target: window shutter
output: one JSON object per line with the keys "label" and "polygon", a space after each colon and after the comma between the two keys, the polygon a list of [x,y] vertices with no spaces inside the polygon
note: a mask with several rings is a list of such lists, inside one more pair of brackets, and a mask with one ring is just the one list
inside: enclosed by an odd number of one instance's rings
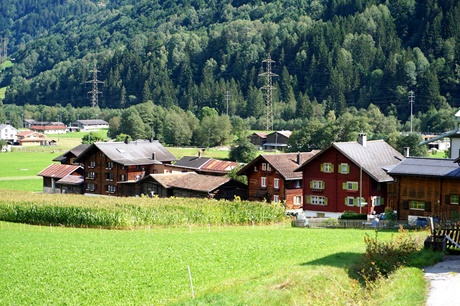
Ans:
{"label": "window shutter", "polygon": [[353,206],[358,206],[359,202],[358,204],[358,198],[354,198],[353,201]]}
{"label": "window shutter", "polygon": [[307,204],[311,204],[310,200],[310,196],[306,196],[306,202]]}
{"label": "window shutter", "polygon": [[312,190],[313,186],[313,181],[311,179],[310,183],[310,187]]}
{"label": "window shutter", "polygon": [[403,200],[405,201],[402,201],[402,208],[407,210],[408,208],[409,210],[409,204],[407,200]]}
{"label": "window shutter", "polygon": [[322,172],[324,172],[324,166],[323,162],[320,166],[321,173]]}
{"label": "window shutter", "polygon": [[327,206],[328,204],[328,199],[326,196],[324,199],[324,205]]}
{"label": "window shutter", "polygon": [[380,200],[380,205],[383,205],[381,206],[385,205],[385,202],[383,197],[381,197]]}
{"label": "window shutter", "polygon": [[450,204],[451,201],[450,200],[451,197],[450,194],[446,194],[445,197],[445,202],[446,204]]}
{"label": "window shutter", "polygon": [[321,189],[325,189],[325,182],[323,181],[321,181]]}
{"label": "window shutter", "polygon": [[347,182],[343,182],[342,184],[342,188],[343,190],[347,190]]}
{"label": "window shutter", "polygon": [[332,164],[330,165],[331,169],[331,173],[335,172],[334,171],[334,164]]}
{"label": "window shutter", "polygon": [[352,190],[358,190],[358,184],[359,183],[356,182],[352,183]]}
{"label": "window shutter", "polygon": [[425,211],[430,212],[431,212],[431,202],[425,202]]}
{"label": "window shutter", "polygon": [[346,174],[349,174],[350,170],[350,165],[346,164]]}

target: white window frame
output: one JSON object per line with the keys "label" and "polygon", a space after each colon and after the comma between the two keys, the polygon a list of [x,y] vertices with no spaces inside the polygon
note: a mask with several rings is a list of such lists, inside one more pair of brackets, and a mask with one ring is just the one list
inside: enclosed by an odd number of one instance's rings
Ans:
{"label": "white window frame", "polygon": [[333,171],[333,164],[331,163],[323,163],[322,166],[323,169],[322,172],[327,173],[332,173]]}
{"label": "white window frame", "polygon": [[279,178],[274,178],[274,187],[275,189],[279,189]]}
{"label": "white window frame", "polygon": [[[451,194],[450,197],[450,204],[454,205],[458,205],[460,201],[460,196],[457,194]],[[456,201],[452,199],[456,198]]]}
{"label": "white window frame", "polygon": [[261,186],[262,188],[266,188],[267,186],[266,181],[266,177],[261,177]]}
{"label": "white window frame", "polygon": [[351,181],[347,181],[347,182],[342,183],[347,185],[342,187],[346,187],[342,189],[345,189],[343,190],[353,191],[357,191],[359,190],[359,186],[358,182]]}
{"label": "white window frame", "polygon": [[293,196],[293,204],[296,205],[302,205],[302,196]]}
{"label": "white window frame", "polygon": [[356,200],[354,197],[346,197],[346,204],[344,205],[349,206],[355,206]]}
{"label": "white window frame", "polygon": [[310,195],[310,203],[308,204],[316,205],[320,205],[325,206],[326,200],[327,199],[323,196]]}
{"label": "white window frame", "polygon": [[349,164],[345,163],[341,163],[340,165],[339,163],[339,173],[342,174],[349,174],[350,168]]}
{"label": "white window frame", "polygon": [[424,211],[426,206],[426,202],[425,201],[421,201],[411,200],[409,202],[409,209],[412,210],[417,210]]}
{"label": "white window frame", "polygon": [[279,195],[273,195],[273,202],[275,203],[279,203]]}
{"label": "white window frame", "polygon": [[267,169],[267,164],[266,163],[262,163],[262,171],[266,171]]}
{"label": "white window frame", "polygon": [[314,189],[321,190],[325,189],[325,185],[324,181],[316,180],[312,180],[311,183],[311,188]]}

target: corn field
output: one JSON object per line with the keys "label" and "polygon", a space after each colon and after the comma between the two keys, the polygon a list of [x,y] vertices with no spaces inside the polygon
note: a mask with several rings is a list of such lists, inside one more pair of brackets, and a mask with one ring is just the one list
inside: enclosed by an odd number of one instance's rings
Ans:
{"label": "corn field", "polygon": [[197,225],[244,225],[258,223],[270,223],[284,220],[285,213],[282,205],[237,200],[233,201],[221,201],[191,198],[154,198],[144,197],[130,198],[98,197],[64,194],[39,194],[0,190],[0,220],[40,225],[50,225],[73,227],[96,227],[120,229],[126,229],[144,226],[174,226]]}

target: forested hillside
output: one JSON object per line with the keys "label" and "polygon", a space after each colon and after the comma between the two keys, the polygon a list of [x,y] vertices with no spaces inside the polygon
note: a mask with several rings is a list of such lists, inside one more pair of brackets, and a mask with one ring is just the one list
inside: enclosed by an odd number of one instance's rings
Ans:
{"label": "forested hillside", "polygon": [[259,76],[266,68],[263,62],[269,54],[274,62],[271,70],[279,76],[273,78],[276,127],[283,128],[283,122],[313,117],[319,105],[326,115],[331,109],[338,116],[353,107],[366,110],[370,104],[377,105],[381,112],[405,122],[410,115],[409,90],[415,94],[415,112],[424,113],[450,107],[459,108],[460,4],[454,0],[308,0],[266,1],[140,0],[73,1],[57,0],[2,0],[0,4],[0,37],[8,38],[8,54],[15,64],[0,73],[0,87],[8,86],[3,104],[27,104],[89,106],[88,92],[91,88],[92,70],[97,67],[100,92],[99,103],[100,108],[122,108],[148,101],[167,109],[177,106],[198,116],[203,107],[215,108],[219,113],[257,120],[264,117],[264,96],[260,88],[265,85],[265,79]]}

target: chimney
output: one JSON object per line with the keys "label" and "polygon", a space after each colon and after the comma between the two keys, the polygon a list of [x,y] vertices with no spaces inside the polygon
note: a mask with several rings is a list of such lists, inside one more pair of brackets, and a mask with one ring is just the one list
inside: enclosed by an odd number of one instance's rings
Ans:
{"label": "chimney", "polygon": [[358,134],[358,140],[357,140],[359,144],[360,144],[364,147],[367,147],[367,135],[365,133],[362,133]]}
{"label": "chimney", "polygon": [[124,141],[125,144],[129,144],[129,138],[127,135]]}
{"label": "chimney", "polygon": [[406,158],[410,156],[409,149],[410,151],[410,147],[404,147],[404,157],[406,157]]}
{"label": "chimney", "polygon": [[152,160],[156,160],[156,152],[153,152],[152,155]]}
{"label": "chimney", "polygon": [[300,151],[297,155],[297,163],[298,165],[302,165],[302,157]]}

